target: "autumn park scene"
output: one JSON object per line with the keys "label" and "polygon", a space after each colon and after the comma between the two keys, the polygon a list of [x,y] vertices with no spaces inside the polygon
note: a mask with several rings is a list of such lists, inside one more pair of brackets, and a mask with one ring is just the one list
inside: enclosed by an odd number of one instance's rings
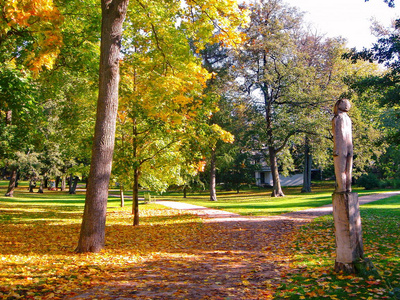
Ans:
{"label": "autumn park scene", "polygon": [[[360,49],[348,47],[344,38],[328,36],[313,29],[306,21],[302,10],[281,0],[65,0],[0,0],[0,299],[367,299],[400,299],[400,105],[399,20],[393,20],[388,28],[376,21],[370,26],[376,37],[373,47]],[[378,0],[387,8],[395,8],[394,0]]]}

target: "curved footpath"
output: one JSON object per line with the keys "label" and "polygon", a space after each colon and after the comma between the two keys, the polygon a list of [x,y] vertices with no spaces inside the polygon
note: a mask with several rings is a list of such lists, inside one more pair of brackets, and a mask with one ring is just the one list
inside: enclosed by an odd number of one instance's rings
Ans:
{"label": "curved footpath", "polygon": [[[301,222],[306,222],[320,216],[331,214],[333,210],[332,204],[327,205],[315,208],[298,211],[274,216],[259,217],[257,216],[242,216],[238,214],[221,210],[208,208],[206,207],[189,204],[181,202],[167,201],[157,201],[157,203],[175,209],[184,210],[197,215],[209,222],[245,221],[262,221],[278,219],[284,219]],[[361,205],[400,194],[400,191],[396,191],[392,192],[388,192],[363,196],[359,197],[359,204]]]}

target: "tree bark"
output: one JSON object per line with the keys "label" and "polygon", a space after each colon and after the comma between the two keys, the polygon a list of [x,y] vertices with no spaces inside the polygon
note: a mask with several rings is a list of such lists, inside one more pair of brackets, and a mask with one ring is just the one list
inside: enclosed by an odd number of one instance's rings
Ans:
{"label": "tree bark", "polygon": [[187,196],[187,185],[185,184],[183,188],[183,198],[185,198],[186,200]]}
{"label": "tree bark", "polygon": [[60,190],[63,191],[66,189],[66,177],[64,174],[61,179],[61,186]]}
{"label": "tree bark", "polygon": [[271,194],[271,197],[283,197],[284,195],[283,190],[282,192],[280,181],[278,168],[277,161],[276,152],[274,148],[270,146],[268,147],[269,153],[270,165],[273,182],[273,190]]}
{"label": "tree bark", "polygon": [[57,176],[56,178],[55,185],[56,191],[58,188],[58,186],[60,182],[60,176]]}
{"label": "tree bark", "polygon": [[306,193],[311,192],[311,174],[312,160],[312,156],[310,152],[309,141],[308,137],[306,137],[305,140],[305,153],[304,162],[303,181],[303,186],[301,191],[302,193]]}
{"label": "tree bark", "polygon": [[118,104],[119,66],[122,32],[122,27],[126,14],[129,0],[101,0],[102,12],[101,44],[100,55],[99,88],[94,139],[93,142],[91,164],[87,191],[79,241],[76,251],[80,253],[85,252],[98,252],[104,247],[105,241],[105,228],[109,181],[110,177],[114,147],[116,120]]}
{"label": "tree bark", "polygon": [[68,176],[68,181],[69,193],[71,194],[73,183],[73,176],[71,173],[69,177]]}
{"label": "tree bark", "polygon": [[70,186],[69,194],[76,194],[76,190],[79,179],[79,178],[80,177],[76,176],[75,175],[73,183],[71,185],[73,186]]}
{"label": "tree bark", "polygon": [[210,168],[210,201],[217,201],[216,190],[216,164],[215,160],[216,158],[215,149],[212,149],[211,155]]}
{"label": "tree bark", "polygon": [[29,192],[32,193],[35,191],[33,190],[36,186],[36,184],[35,180],[31,178],[29,182]]}
{"label": "tree bark", "polygon": [[134,226],[138,226],[139,224],[139,197],[138,193],[139,189],[139,169],[135,167],[134,172],[133,192],[133,200],[132,209],[132,213],[134,216],[133,224]]}
{"label": "tree bark", "polygon": [[43,190],[44,182],[43,184],[43,179],[40,179],[39,188],[37,193],[43,193],[44,191]]}
{"label": "tree bark", "polygon": [[357,273],[356,264],[364,259],[364,255],[362,235],[362,227],[357,193],[341,192],[342,193],[334,192],[332,196],[333,206],[333,213],[335,229],[336,250],[335,271],[338,272],[342,271],[350,274]]}
{"label": "tree bark", "polygon": [[17,167],[13,166],[11,170],[11,176],[7,191],[5,195],[5,196],[9,197],[13,197],[13,194],[16,187],[17,179]]}

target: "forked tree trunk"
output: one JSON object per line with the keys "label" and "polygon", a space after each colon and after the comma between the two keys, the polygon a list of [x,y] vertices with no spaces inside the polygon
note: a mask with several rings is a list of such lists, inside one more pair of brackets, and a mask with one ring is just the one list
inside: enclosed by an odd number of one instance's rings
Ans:
{"label": "forked tree trunk", "polygon": [[32,178],[29,182],[29,192],[32,193],[34,192],[34,187],[36,187],[36,184],[34,180]]}
{"label": "forked tree trunk", "polygon": [[134,215],[133,224],[134,226],[138,226],[139,224],[139,194],[138,196],[139,188],[139,169],[135,167],[134,172],[133,192],[133,193],[132,214]]}
{"label": "forked tree trunk", "polygon": [[306,193],[311,192],[311,174],[312,160],[312,156],[310,152],[309,141],[308,137],[307,136],[305,139],[305,155],[304,159],[305,159],[304,163],[303,180],[303,186],[301,191],[302,193]]}
{"label": "forked tree trunk", "polygon": [[269,147],[269,151],[270,165],[273,182],[273,190],[271,194],[271,197],[282,197],[285,195],[284,194],[281,187],[277,162],[276,152],[274,148],[273,147]]}
{"label": "forked tree trunk", "polygon": [[116,120],[118,104],[119,66],[122,32],[122,27],[126,14],[129,0],[101,0],[102,14],[101,43],[100,56],[99,89],[94,139],[93,140],[92,154],[88,185],[78,247],[77,246],[76,252],[98,252],[104,247],[105,241],[105,228],[109,181],[110,177],[114,147]]}
{"label": "forked tree trunk", "polygon": [[11,172],[11,176],[7,191],[5,195],[5,196],[9,197],[13,197],[13,194],[16,187],[17,179],[17,167],[12,167]]}
{"label": "forked tree trunk", "polygon": [[211,155],[210,168],[210,201],[217,201],[216,190],[216,163],[215,161],[216,157],[215,153],[215,149],[212,149]]}

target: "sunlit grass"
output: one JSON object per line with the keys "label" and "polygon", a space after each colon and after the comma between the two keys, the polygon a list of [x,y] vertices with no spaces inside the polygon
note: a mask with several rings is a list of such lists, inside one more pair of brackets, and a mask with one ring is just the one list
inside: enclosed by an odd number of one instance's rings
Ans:
{"label": "sunlit grass", "polygon": [[[308,209],[318,207],[332,203],[332,194],[334,190],[334,182],[324,182],[315,184],[314,185],[311,193],[301,193],[301,187],[289,187],[283,188],[285,197],[274,198],[270,196],[272,190],[268,189],[253,189],[241,191],[240,193],[221,191],[217,193],[218,202],[210,201],[208,192],[188,194],[187,198],[183,198],[182,193],[167,193],[157,197],[158,199],[163,200],[179,201],[192,204],[218,209],[224,210],[243,215],[263,216],[264,215],[274,215]],[[354,191],[359,193],[360,196],[369,194],[382,192],[382,190],[366,191],[360,188],[355,188]]]}

